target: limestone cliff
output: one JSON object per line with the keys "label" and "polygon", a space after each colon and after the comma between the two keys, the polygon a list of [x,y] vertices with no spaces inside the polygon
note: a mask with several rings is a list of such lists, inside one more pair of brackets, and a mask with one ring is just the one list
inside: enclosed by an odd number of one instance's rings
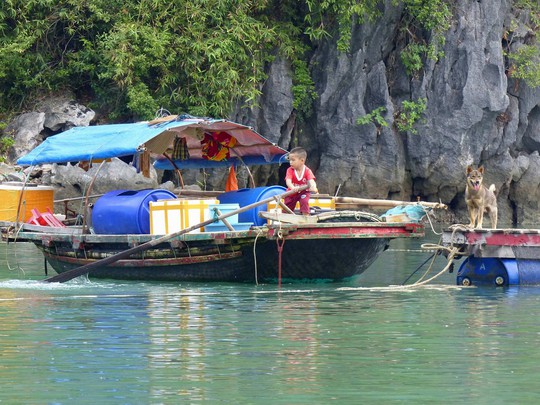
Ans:
{"label": "limestone cliff", "polygon": [[[388,7],[378,22],[354,27],[351,50],[347,54],[338,52],[334,42],[325,43],[313,52],[311,67],[318,95],[314,116],[309,121],[292,123],[294,116],[288,69],[284,61],[278,60],[271,70],[260,109],[249,118],[265,134],[278,134],[281,145],[300,144],[309,150],[309,165],[315,168],[320,191],[331,193],[341,184],[341,194],[376,198],[423,199],[448,203],[461,221],[467,220],[463,195],[465,186],[465,169],[468,164],[485,165],[487,182],[497,187],[501,223],[539,223],[538,202],[540,195],[539,157],[540,133],[540,89],[529,88],[523,81],[510,80],[506,74],[507,61],[503,55],[506,49],[505,34],[520,17],[513,15],[510,2],[503,0],[479,1],[459,0],[454,3],[452,27],[446,34],[444,57],[436,63],[428,61],[418,77],[408,77],[400,60],[400,53],[403,49],[399,38],[401,10]],[[417,134],[399,132],[392,126],[377,128],[373,125],[358,125],[355,120],[381,106],[386,107],[384,118],[391,124],[403,101],[427,98],[425,121],[416,125]],[[518,46],[525,38],[514,32],[512,47]]]}

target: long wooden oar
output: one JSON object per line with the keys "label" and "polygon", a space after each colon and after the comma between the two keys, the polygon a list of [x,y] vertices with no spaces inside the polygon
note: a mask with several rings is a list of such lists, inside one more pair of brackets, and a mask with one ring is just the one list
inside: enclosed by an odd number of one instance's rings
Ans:
{"label": "long wooden oar", "polygon": [[43,280],[46,282],[65,282],[88,273],[97,268],[111,264],[117,261],[128,257],[134,254],[148,249],[165,242],[171,239],[187,233],[210,224],[214,222],[249,210],[261,205],[274,201],[275,197],[283,198],[298,192],[307,188],[309,186],[305,185],[296,190],[292,190],[285,192],[278,196],[273,196],[268,198],[245,206],[233,211],[218,216],[177,232],[165,235],[149,241],[111,256],[53,276]]}

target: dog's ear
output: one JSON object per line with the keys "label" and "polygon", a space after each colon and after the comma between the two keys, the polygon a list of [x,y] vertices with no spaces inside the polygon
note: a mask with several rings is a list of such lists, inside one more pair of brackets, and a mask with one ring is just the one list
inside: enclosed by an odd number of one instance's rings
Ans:
{"label": "dog's ear", "polygon": [[479,171],[483,176],[484,170],[483,165],[482,167],[481,165],[478,169],[478,173]]}
{"label": "dog's ear", "polygon": [[467,175],[470,174],[473,170],[472,166],[470,165],[468,165],[466,169],[466,173]]}

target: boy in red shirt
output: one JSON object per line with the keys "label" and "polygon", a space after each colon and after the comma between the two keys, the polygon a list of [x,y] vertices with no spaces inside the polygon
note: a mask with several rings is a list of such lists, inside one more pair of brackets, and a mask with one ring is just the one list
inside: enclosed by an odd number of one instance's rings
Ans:
{"label": "boy in red shirt", "polygon": [[285,179],[288,190],[295,190],[299,187],[308,184],[309,188],[298,192],[298,193],[288,196],[284,199],[284,203],[290,210],[294,211],[297,202],[300,202],[300,210],[303,215],[310,215],[309,201],[311,192],[318,193],[318,190],[315,181],[315,177],[312,171],[304,164],[307,157],[307,153],[305,149],[298,147],[292,149],[289,154],[289,160],[290,166],[287,170]]}

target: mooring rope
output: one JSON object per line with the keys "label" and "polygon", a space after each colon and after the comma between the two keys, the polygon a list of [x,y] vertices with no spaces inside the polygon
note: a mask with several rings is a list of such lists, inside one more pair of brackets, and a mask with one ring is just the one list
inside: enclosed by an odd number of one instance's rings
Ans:
{"label": "mooring rope", "polygon": [[276,240],[278,256],[278,287],[281,287],[282,277],[282,253],[285,242],[285,238],[284,238],[282,233],[278,231],[278,237]]}
{"label": "mooring rope", "polygon": [[[15,242],[10,243],[6,241],[5,252],[5,262],[8,269],[10,271],[20,270],[24,276],[26,274],[24,269],[20,266],[19,261],[17,249],[16,239],[15,238]],[[16,267],[12,267],[9,260],[8,250],[10,245],[14,245],[13,247],[13,251],[15,258]],[[9,232],[9,229],[6,231]],[[18,229],[17,232],[18,234]]]}
{"label": "mooring rope", "polygon": [[442,232],[436,232],[434,228],[434,226],[430,217],[430,212],[423,207],[421,208],[423,208],[431,228],[432,232],[437,235],[442,235]]}
{"label": "mooring rope", "polygon": [[[431,262],[428,268],[420,278],[415,282],[409,285],[404,285],[385,287],[381,288],[400,289],[406,289],[413,288],[424,285],[438,278],[451,268],[455,256],[462,255],[465,253],[459,248],[454,246],[454,237],[456,232],[461,231],[468,231],[471,229],[469,226],[461,224],[454,224],[449,227],[452,231],[451,242],[449,246],[444,246],[440,244],[442,238],[440,239],[438,244],[428,243],[422,244],[420,248],[424,251],[434,251],[435,253],[427,259],[405,280],[403,284],[409,280],[417,271],[431,259]],[[432,277],[424,281],[424,279],[431,271],[437,256],[441,254],[443,251],[447,251],[447,263],[441,271]],[[439,235],[443,234],[435,231],[431,220],[427,211],[426,210],[426,215],[431,226],[433,233]]]}
{"label": "mooring rope", "polygon": [[[422,243],[421,248],[426,251],[430,251],[434,252],[417,270],[423,266],[430,258],[432,259],[430,264],[428,268],[424,273],[416,282],[417,283],[421,282],[431,271],[435,261],[436,257],[441,254],[441,250],[442,246],[440,245],[442,238],[443,237],[441,237],[438,244],[423,244]],[[405,281],[404,283],[401,284],[405,284]]]}
{"label": "mooring rope", "polygon": [[[402,283],[402,285],[406,284],[409,279],[421,268],[431,259],[436,257],[436,255],[435,253],[430,256],[421,264],[417,267],[415,271],[408,276]],[[430,266],[431,268],[431,265]]]}
{"label": "mooring rope", "polygon": [[263,230],[257,229],[257,234],[255,238],[253,248],[254,266],[255,284],[258,285],[258,275],[257,260],[256,249],[257,241],[260,235],[264,232],[261,231]]}
{"label": "mooring rope", "polygon": [[434,262],[434,259],[428,271],[416,282],[412,284],[404,287],[410,287],[408,288],[424,285],[434,280],[439,277],[447,271],[453,264],[453,260],[455,256],[462,253],[460,249],[455,247],[447,247],[428,243],[421,246],[427,249],[436,249],[442,251],[444,250],[448,252],[447,259],[447,263],[445,267],[438,273],[432,277],[426,280],[421,281],[425,275],[429,273]]}
{"label": "mooring rope", "polygon": [[[448,247],[435,244],[428,243],[421,246],[429,250],[446,251],[448,252],[448,259],[447,263],[443,269],[433,276],[425,280],[422,279],[430,272],[434,262],[433,259],[429,268],[421,278],[414,283],[407,285],[394,285],[382,287],[373,287],[349,288],[345,287],[339,289],[341,290],[346,290],[351,289],[356,290],[361,289],[383,291],[390,291],[409,290],[423,286],[438,278],[448,271],[448,270],[453,264],[454,256],[463,254],[460,249],[452,246]],[[432,256],[435,258],[437,253]]]}
{"label": "mooring rope", "polygon": [[[24,269],[20,266],[17,252],[16,243],[18,238],[19,232],[23,229],[24,221],[28,218],[22,217],[22,223],[18,222],[21,220],[21,205],[24,205],[26,209],[26,202],[22,200],[24,193],[24,191],[30,179],[30,175],[26,175],[23,170],[24,181],[19,198],[17,209],[16,218],[14,229],[14,237],[13,244],[15,245],[13,249],[14,254],[17,268],[12,268],[9,262],[7,245],[9,247],[9,234],[10,230],[9,227],[6,231],[6,236],[8,243],[6,246],[6,263],[9,270],[13,271],[17,269],[21,271],[24,276],[25,274]],[[34,164],[29,169],[29,174],[33,172]]]}
{"label": "mooring rope", "polygon": [[[399,286],[397,287],[412,288],[427,284],[427,283],[436,279],[446,272],[453,264],[453,260],[455,256],[464,254],[460,248],[454,246],[454,236],[457,231],[469,230],[470,228],[461,224],[451,225],[452,233],[451,242],[449,246],[445,246],[441,245],[441,237],[438,244],[428,243],[421,244],[421,249],[428,251],[436,251],[433,255],[433,259],[429,267],[419,279],[415,283],[405,286]],[[426,280],[423,280],[431,271],[437,255],[440,255],[443,251],[447,251],[447,264],[441,271],[434,276]],[[419,268],[427,262],[426,260]]]}

